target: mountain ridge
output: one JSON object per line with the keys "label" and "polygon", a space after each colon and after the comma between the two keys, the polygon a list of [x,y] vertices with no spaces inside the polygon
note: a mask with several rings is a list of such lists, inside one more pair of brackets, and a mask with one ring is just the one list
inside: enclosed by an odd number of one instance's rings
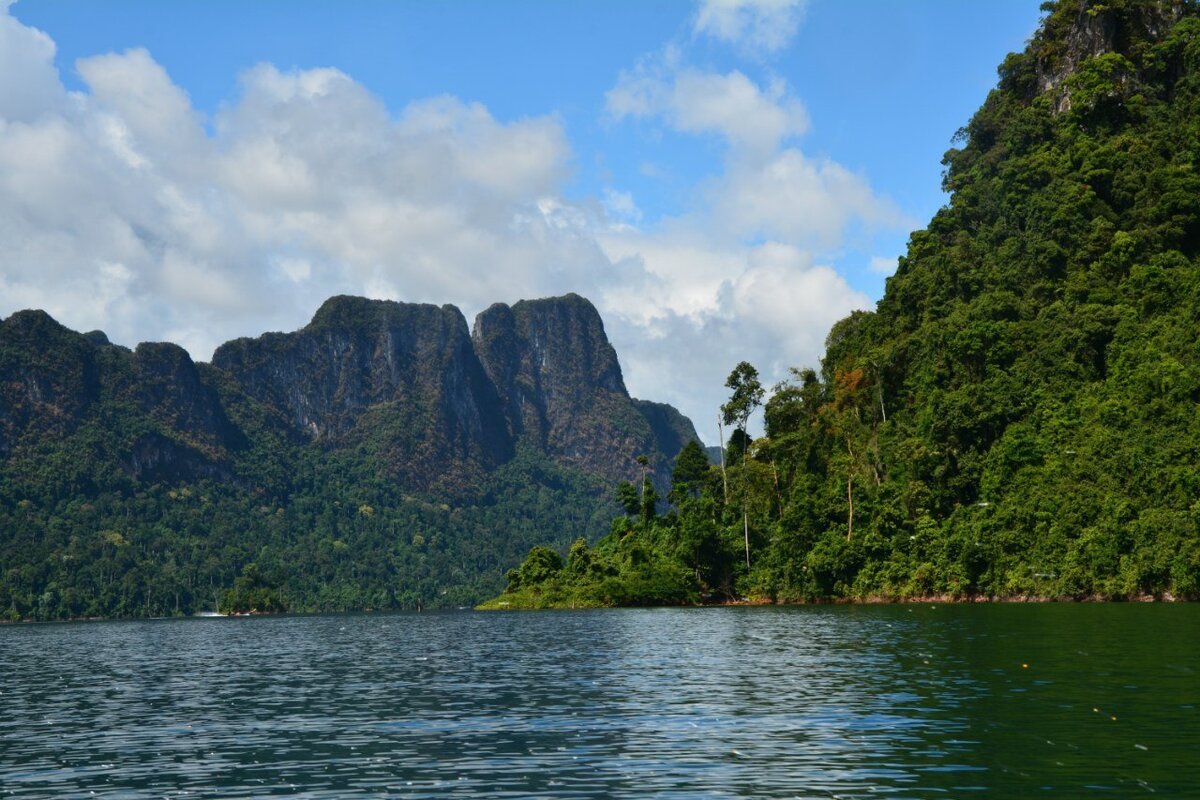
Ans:
{"label": "mountain ridge", "polygon": [[[629,396],[599,315],[586,299],[573,295],[493,307],[479,316],[474,337],[458,308],[340,296],[327,299],[300,330],[234,339],[217,348],[210,363],[194,361],[178,344],[145,341],[132,349],[112,344],[102,331],[73,332],[42,311],[19,311],[0,321],[0,616],[47,619],[68,616],[135,616],[204,607],[236,582],[260,600],[277,591],[280,605],[303,611],[473,603],[497,589],[502,574],[533,541],[600,536],[614,510],[612,484],[640,476],[639,455],[646,455],[661,487],[677,449],[696,436],[690,421],[669,407],[644,405]],[[484,353],[490,324],[509,319]]]}
{"label": "mountain ridge", "polygon": [[[208,365],[231,376],[244,394],[284,416],[293,430],[310,441],[334,445],[361,443],[365,432],[355,427],[369,413],[378,427],[389,411],[435,406],[446,412],[404,444],[444,448],[443,457],[430,466],[491,470],[512,458],[516,441],[522,437],[563,464],[601,475],[606,482],[633,475],[634,455],[649,454],[662,473],[685,442],[698,438],[690,421],[671,406],[632,399],[625,388],[619,363],[594,306],[577,294],[494,305],[478,315],[470,332],[459,308],[339,295],[323,301],[308,324],[293,332],[267,332],[255,337],[239,337],[219,345]],[[211,386],[200,378],[201,363],[173,342],[141,342],[134,349],[112,344],[103,331],[74,332],[40,310],[23,310],[1,321],[10,348],[23,346],[33,353],[51,329],[56,346],[76,354],[75,396],[50,403],[54,411],[78,417],[97,396],[97,372],[114,359],[127,359],[134,372],[123,380],[140,387],[137,405],[173,430],[217,452],[236,448],[238,439]],[[26,400],[41,406],[41,384],[25,364]],[[13,448],[15,421],[0,427],[0,455]],[[407,470],[396,475],[421,489],[438,488]],[[27,407],[9,396],[10,409]],[[629,463],[616,463],[622,451]]]}

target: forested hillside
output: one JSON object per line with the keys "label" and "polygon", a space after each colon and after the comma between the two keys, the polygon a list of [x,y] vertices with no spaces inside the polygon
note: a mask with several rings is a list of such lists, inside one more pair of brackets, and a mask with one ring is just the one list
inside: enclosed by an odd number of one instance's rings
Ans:
{"label": "forested hillside", "polygon": [[[509,605],[602,604],[747,597],[779,601],[825,598],[982,597],[1195,597],[1200,595],[1200,23],[1196,3],[1162,0],[1063,1],[1044,5],[1045,18],[1024,52],[1011,54],[999,68],[999,82],[945,154],[944,184],[951,198],[923,230],[915,232],[875,312],[854,314],[832,327],[820,370],[800,369],[765,402],[765,436],[749,444],[738,429],[726,451],[727,471],[681,469],[666,517],[634,501],[596,549],[578,543],[566,560],[539,548],[510,579]],[[732,374],[725,422],[744,426],[744,412],[758,403],[756,372],[746,364]]]}
{"label": "forested hillside", "polygon": [[167,615],[215,608],[305,611],[432,607],[473,603],[501,589],[503,572],[534,544],[599,536],[616,509],[604,488],[617,477],[639,475],[639,455],[666,476],[671,458],[696,432],[674,408],[630,399],[598,313],[585,298],[570,296],[491,306],[476,322],[474,338],[457,308],[335,297],[326,302],[303,330],[232,341],[217,350],[213,364],[194,363],[185,350],[170,343],[144,343],[132,350],[112,344],[102,332],[71,332],[41,311],[23,311],[0,322],[0,617],[7,619]]}

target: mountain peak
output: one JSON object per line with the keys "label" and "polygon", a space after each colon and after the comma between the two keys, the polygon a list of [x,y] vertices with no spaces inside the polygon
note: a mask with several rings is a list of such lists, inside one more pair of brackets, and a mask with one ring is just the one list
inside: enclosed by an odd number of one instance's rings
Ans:
{"label": "mountain peak", "polygon": [[455,306],[447,304],[440,307],[431,304],[403,302],[346,295],[338,295],[329,298],[318,308],[307,328],[311,330],[337,328],[374,329],[414,314],[424,314],[447,313],[461,317],[461,313]]}

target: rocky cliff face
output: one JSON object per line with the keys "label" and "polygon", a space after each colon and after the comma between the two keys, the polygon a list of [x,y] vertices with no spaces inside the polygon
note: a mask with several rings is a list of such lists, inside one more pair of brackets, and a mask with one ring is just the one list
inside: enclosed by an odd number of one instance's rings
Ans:
{"label": "rocky cliff face", "polygon": [[[1051,93],[1053,107],[1057,114],[1069,111],[1072,106],[1071,88],[1068,80],[1087,59],[1111,53],[1127,54],[1131,42],[1157,40],[1183,16],[1184,0],[1160,0],[1156,2],[1136,4],[1097,2],[1090,0],[1069,0],[1075,7],[1074,12],[1048,21],[1046,26],[1038,32],[1033,48],[1036,58],[1037,91]],[[1055,24],[1069,24],[1066,30],[1056,29]],[[1131,75],[1117,76],[1126,81]]]}
{"label": "rocky cliff face", "polygon": [[673,457],[695,433],[689,421],[669,406],[630,399],[617,360],[597,310],[584,297],[571,296],[493,305],[477,317],[472,335],[458,308],[337,296],[325,302],[303,330],[233,340],[217,349],[211,365],[196,365],[182,348],[168,343],[143,343],[133,351],[110,344],[102,332],[74,334],[41,312],[20,312],[0,324],[0,458],[38,437],[66,437],[82,424],[117,425],[122,434],[119,457],[126,472],[140,480],[184,480],[197,477],[231,478],[231,458],[250,442],[241,420],[247,412],[292,430],[286,435],[333,450],[365,456],[376,470],[414,490],[452,495],[477,483],[479,478],[510,459],[520,441],[563,465],[587,472],[607,483],[637,477],[637,455],[651,457],[656,482],[665,489]]}
{"label": "rocky cliff face", "polygon": [[601,318],[590,301],[572,294],[562,297],[519,302],[512,306],[497,303],[477,316],[473,334],[475,348],[500,398],[510,436],[522,437],[561,463],[604,476],[608,480],[631,478],[636,472],[636,456],[645,453],[665,463],[676,454],[679,448],[659,453],[651,426],[627,394],[615,352],[607,338]]}
{"label": "rocky cliff face", "polygon": [[657,452],[676,454],[690,441],[700,441],[692,421],[669,404],[634,399],[633,403],[649,424],[654,438],[655,448]]}
{"label": "rocky cliff face", "polygon": [[384,461],[395,477],[417,488],[442,489],[466,483],[507,460],[520,440],[562,464],[600,476],[606,482],[635,476],[637,454],[650,455],[663,482],[671,460],[695,430],[670,407],[646,405],[654,424],[626,392],[617,358],[594,306],[581,296],[569,296],[494,305],[478,315],[470,337],[459,309],[337,296],[324,304],[307,327],[292,334],[272,334],[229,342],[214,353],[213,365],[233,376],[251,397],[283,411],[298,430],[330,447],[364,446]]}
{"label": "rocky cliff face", "polygon": [[12,452],[26,436],[64,436],[73,432],[99,393],[99,378],[93,346],[82,336],[65,329],[43,311],[21,311],[0,322],[0,457]]}
{"label": "rocky cliff face", "polygon": [[360,446],[383,460],[382,465],[397,478],[423,490],[464,484],[507,459],[512,452],[496,393],[474,353],[464,317],[455,307],[336,297],[323,304],[307,327],[291,334],[271,334],[229,342],[215,351],[213,365],[231,374],[251,397],[284,411],[295,426],[314,440],[330,446]]}
{"label": "rocky cliff face", "polygon": [[103,332],[95,331],[85,335],[68,330],[41,311],[18,312],[0,324],[0,457],[16,454],[34,455],[50,440],[62,440],[81,432],[101,433],[108,439],[104,456],[116,459],[130,476],[142,480],[184,480],[197,477],[229,477],[229,453],[244,445],[244,437],[229,421],[213,388],[205,383],[188,353],[176,345],[165,343],[144,343],[134,352],[110,344]]}

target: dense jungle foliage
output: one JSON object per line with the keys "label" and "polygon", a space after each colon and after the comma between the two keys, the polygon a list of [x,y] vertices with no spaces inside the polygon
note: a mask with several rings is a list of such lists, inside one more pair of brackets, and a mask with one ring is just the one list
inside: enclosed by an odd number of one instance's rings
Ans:
{"label": "dense jungle foliage", "polygon": [[503,571],[533,544],[601,530],[611,512],[597,507],[594,484],[580,473],[558,467],[541,454],[521,446],[515,458],[491,475],[473,494],[452,506],[435,498],[407,493],[365,459],[287,440],[243,417],[252,445],[238,453],[233,482],[221,476],[195,482],[138,482],[113,456],[143,423],[119,399],[109,398],[98,423],[85,426],[64,441],[48,442],[46,452],[1,463],[0,482],[0,618],[25,619],[170,615],[200,611],[322,611],[450,607],[468,604],[501,589]]}
{"label": "dense jungle foliage", "polygon": [[1044,22],[1024,52],[1010,55],[999,68],[999,83],[944,156],[944,185],[951,199],[911,241],[875,312],[857,312],[833,326],[820,370],[797,370],[765,403],[765,436],[749,443],[743,432],[750,365],[734,370],[725,422],[739,426],[726,452],[727,467],[691,476],[681,454],[667,514],[632,504],[595,549],[577,541],[566,560],[543,548],[535,549],[491,607],[695,602],[704,599],[810,600],[827,598],[1200,596],[1200,19],[1195,2],[1064,0],[1044,5]]}

